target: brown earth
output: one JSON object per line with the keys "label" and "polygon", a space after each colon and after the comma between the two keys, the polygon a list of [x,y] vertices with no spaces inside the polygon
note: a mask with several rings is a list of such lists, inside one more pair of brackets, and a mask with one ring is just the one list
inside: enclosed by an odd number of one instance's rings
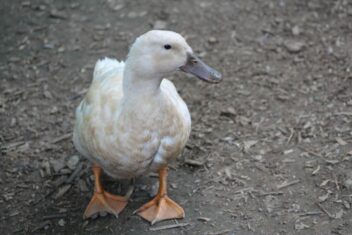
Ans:
{"label": "brown earth", "polygon": [[[277,0],[257,1],[253,0],[149,1],[114,0],[102,1],[63,1],[43,0],[23,1],[0,1],[0,93],[0,135],[1,149],[0,172],[0,234],[259,234],[352,234],[352,60],[352,2],[348,0],[333,0],[291,1]],[[192,135],[186,149],[177,162],[172,163],[169,178],[169,195],[186,209],[186,218],[179,221],[167,221],[151,226],[132,212],[148,200],[155,176],[137,180],[137,187],[128,206],[117,219],[110,215],[86,221],[82,220],[82,214],[90,198],[92,190],[91,172],[87,161],[78,157],[71,140],[74,111],[90,83],[95,62],[98,58],[109,56],[123,59],[135,37],[154,27],[165,28],[179,32],[188,38],[188,42],[207,63],[222,71],[225,80],[219,85],[210,85],[179,73],[172,78],[191,111],[193,123]],[[110,191],[118,193],[128,182],[115,182],[105,176],[105,183]],[[176,225],[167,230],[165,225]]]}

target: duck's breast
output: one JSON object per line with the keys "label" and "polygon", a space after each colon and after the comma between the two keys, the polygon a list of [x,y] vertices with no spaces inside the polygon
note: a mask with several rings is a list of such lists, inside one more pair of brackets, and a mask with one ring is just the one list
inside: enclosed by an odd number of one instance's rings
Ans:
{"label": "duck's breast", "polygon": [[165,115],[162,124],[162,128],[160,132],[161,139],[159,147],[154,157],[152,162],[151,167],[154,170],[158,169],[160,166],[165,165],[170,161],[176,158],[181,153],[185,146],[190,134],[191,126],[191,119],[189,111],[186,104],[179,95],[175,87],[171,81],[164,79],[161,84],[161,89],[167,100],[168,104],[165,109],[164,112]]}
{"label": "duck's breast", "polygon": [[136,108],[132,105],[123,106],[122,94],[117,94],[122,84],[121,79],[107,79],[92,85],[86,97],[77,109],[76,114],[76,120],[74,132],[74,143],[78,151],[93,162],[99,164],[104,170],[108,174],[115,178],[132,178],[141,175],[150,170],[155,171],[179,155],[185,146],[190,133],[191,121],[187,106],[178,94],[173,84],[167,80],[163,80],[161,86],[161,97],[162,101],[145,102]]}

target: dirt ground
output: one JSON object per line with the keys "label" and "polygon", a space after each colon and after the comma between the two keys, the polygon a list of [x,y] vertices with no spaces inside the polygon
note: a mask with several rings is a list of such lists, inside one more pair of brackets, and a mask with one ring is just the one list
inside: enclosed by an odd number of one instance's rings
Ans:
{"label": "dirt ground", "polygon": [[[352,2],[348,0],[274,0],[258,1],[254,0],[146,1],[117,0],[99,1],[63,1],[43,0],[23,1],[0,1],[0,141],[1,145],[0,174],[0,234],[229,234],[233,235],[352,234],[352,39]],[[178,221],[165,221],[152,226],[133,214],[134,210],[149,200],[157,180],[154,175],[137,180],[136,189],[127,207],[117,219],[110,215],[84,221],[82,215],[92,193],[92,179],[88,161],[79,157],[72,144],[71,136],[75,110],[91,81],[93,68],[97,59],[107,56],[123,59],[135,37],[152,28],[166,28],[183,34],[196,52],[208,63],[222,72],[224,79],[220,85],[210,85],[177,72],[172,78],[190,110],[193,122],[192,133],[186,149],[178,161],[171,163],[169,177],[169,192],[171,197],[185,208],[186,218]],[[111,192],[118,193],[125,191],[127,182],[115,182],[105,176],[104,183]]]}

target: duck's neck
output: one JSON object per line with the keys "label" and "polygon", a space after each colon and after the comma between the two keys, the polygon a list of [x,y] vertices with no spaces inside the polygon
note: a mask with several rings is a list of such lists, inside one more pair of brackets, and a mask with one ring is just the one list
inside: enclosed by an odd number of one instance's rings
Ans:
{"label": "duck's neck", "polygon": [[160,91],[160,86],[162,79],[162,75],[160,74],[151,73],[148,71],[142,69],[134,63],[129,62],[131,61],[126,61],[124,72],[123,85],[123,92],[125,97],[134,97],[141,96],[146,97],[159,95]]}

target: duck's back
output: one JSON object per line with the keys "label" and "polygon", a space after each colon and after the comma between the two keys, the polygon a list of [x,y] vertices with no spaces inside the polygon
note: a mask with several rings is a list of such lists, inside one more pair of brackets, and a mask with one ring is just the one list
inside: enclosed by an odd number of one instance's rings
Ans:
{"label": "duck's back", "polygon": [[97,153],[92,148],[99,145],[97,142],[98,138],[86,138],[92,134],[97,135],[104,134],[96,130],[97,129],[112,130],[111,122],[106,121],[111,120],[116,113],[123,96],[122,79],[123,81],[123,71],[125,66],[124,62],[120,62],[114,59],[105,58],[101,60],[98,60],[95,66],[91,85],[85,97],[76,109],[76,117],[73,138],[74,145],[79,152],[89,159],[93,158],[92,154]]}

